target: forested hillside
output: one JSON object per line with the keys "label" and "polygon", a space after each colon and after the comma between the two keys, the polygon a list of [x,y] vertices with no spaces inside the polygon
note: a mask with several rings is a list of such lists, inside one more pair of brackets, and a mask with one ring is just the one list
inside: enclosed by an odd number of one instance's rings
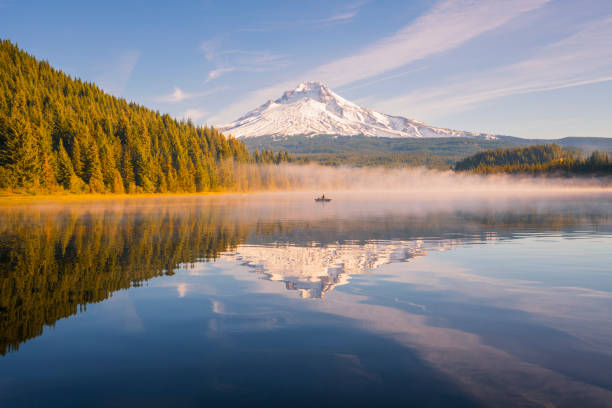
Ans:
{"label": "forested hillside", "polygon": [[251,152],[256,149],[279,150],[286,150],[300,162],[313,162],[325,165],[337,166],[368,167],[380,166],[389,167],[410,167],[421,166],[445,169],[452,168],[457,161],[487,149],[513,148],[554,143],[569,150],[612,152],[612,138],[572,137],[551,140],[539,139],[525,139],[507,136],[499,136],[494,139],[456,137],[436,138],[390,138],[378,137],[325,135],[309,136],[303,135],[290,137],[270,136],[251,137],[241,139]]}
{"label": "forested hillside", "polygon": [[555,144],[521,147],[523,148],[488,150],[478,153],[456,162],[455,171],[469,171],[482,174],[501,173],[521,173],[542,174],[546,173],[574,175],[586,174],[591,175],[607,175],[612,174],[612,156],[605,152],[595,151],[583,158],[578,151],[566,150]]}
{"label": "forested hillside", "polygon": [[316,136],[302,136],[280,137],[266,136],[245,138],[241,139],[252,152],[256,149],[276,150],[286,150],[301,162],[311,162],[334,166],[371,167],[381,166],[388,167],[406,167],[425,166],[431,168],[451,168],[457,160],[487,148],[514,147],[520,144],[514,140],[467,138],[454,137],[450,138],[392,138],[357,136],[318,135]]}
{"label": "forested hillside", "polygon": [[[0,39],[0,190],[35,193],[50,193],[64,191],[101,193],[193,192],[217,190],[233,186],[236,182],[231,166],[226,163],[255,163],[243,143],[234,138],[227,138],[213,128],[194,126],[190,121],[178,121],[167,115],[107,94],[93,84],[74,79],[51,67],[46,61],[39,61],[8,41]],[[272,156],[270,152],[262,152],[257,163],[276,163],[291,159],[286,153]]]}

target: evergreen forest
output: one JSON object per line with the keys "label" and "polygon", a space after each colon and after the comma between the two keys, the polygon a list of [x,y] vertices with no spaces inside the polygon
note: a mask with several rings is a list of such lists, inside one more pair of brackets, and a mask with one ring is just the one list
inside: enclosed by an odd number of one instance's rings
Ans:
{"label": "evergreen forest", "polygon": [[69,76],[55,69],[47,61],[39,61],[7,40],[0,40],[0,191],[32,194],[65,192],[80,193],[148,193],[216,191],[229,189],[241,190],[264,186],[256,170],[241,171],[242,176],[249,179],[237,179],[236,166],[255,164],[277,164],[293,160],[286,152],[274,153],[264,150],[252,156],[242,142],[232,137],[227,137],[212,127],[195,126],[191,121],[177,121],[170,116],[107,94],[97,86]]}
{"label": "evergreen forest", "polygon": [[585,155],[578,151],[571,149],[564,149],[554,143],[547,145],[537,145],[511,149],[509,148],[483,151],[458,161],[455,166],[455,171],[467,171],[480,174],[508,173],[513,174],[531,174],[535,175],[546,174],[566,176],[587,175],[597,175],[601,176],[612,175],[612,156],[606,152],[594,151],[589,154]]}

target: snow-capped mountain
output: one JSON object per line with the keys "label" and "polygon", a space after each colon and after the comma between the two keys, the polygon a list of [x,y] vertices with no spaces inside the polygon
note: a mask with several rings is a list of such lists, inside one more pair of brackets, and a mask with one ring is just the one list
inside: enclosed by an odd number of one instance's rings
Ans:
{"label": "snow-capped mountain", "polygon": [[299,84],[295,89],[284,93],[279,99],[269,101],[230,124],[218,128],[223,132],[238,137],[252,137],[268,135],[279,136],[312,135],[324,134],[345,136],[362,135],[376,137],[392,137],[396,138],[407,137],[421,138],[430,137],[471,137],[496,138],[491,135],[437,128],[415,120],[383,114],[369,109],[363,108],[341,97],[320,82],[313,81]]}

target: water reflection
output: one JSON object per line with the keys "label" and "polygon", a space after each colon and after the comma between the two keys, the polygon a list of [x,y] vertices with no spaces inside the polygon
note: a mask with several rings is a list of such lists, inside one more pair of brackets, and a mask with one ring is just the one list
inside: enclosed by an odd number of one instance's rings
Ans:
{"label": "water reflection", "polygon": [[425,256],[428,249],[447,249],[451,243],[438,242],[429,247],[422,241],[385,241],[377,240],[362,244],[351,242],[327,244],[313,243],[307,246],[300,246],[274,243],[270,245],[240,245],[235,253],[223,256],[224,258],[233,259],[253,269],[261,278],[272,281],[283,282],[287,290],[297,290],[302,298],[323,298],[326,293],[337,287],[348,283],[352,275],[372,273],[382,265],[398,262],[406,262],[418,256]]}
{"label": "water reflection", "polygon": [[583,228],[605,230],[610,229],[610,214],[598,207],[587,207],[583,201],[553,202],[516,208],[515,202],[511,207],[474,206],[472,202],[438,206],[420,202],[407,206],[403,202],[395,206],[348,201],[342,208],[327,206],[327,213],[306,205],[301,199],[285,198],[272,206],[268,197],[249,200],[236,196],[232,198],[133,200],[52,206],[9,207],[2,209],[0,227],[0,354],[17,349],[21,342],[42,334],[44,326],[86,309],[87,304],[102,301],[118,290],[140,285],[150,278],[171,274],[181,264],[212,260],[237,248],[235,252],[225,255],[250,266],[265,279],[283,282],[288,290],[297,290],[304,297],[319,298],[336,286],[346,283],[353,274],[371,273],[382,264],[409,260],[430,250],[447,248],[458,242],[479,242],[516,237],[527,231],[562,231],[566,233]]}
{"label": "water reflection", "polygon": [[[515,201],[490,203],[368,202],[357,200],[316,208],[298,196],[248,197],[108,201],[60,206],[38,205],[0,208],[0,351],[10,363],[21,355],[20,344],[50,332],[46,329],[103,301],[104,313],[97,309],[99,324],[122,329],[138,343],[126,349],[134,352],[163,340],[183,344],[190,353],[171,347],[174,358],[195,358],[194,362],[211,361],[194,350],[203,341],[220,355],[217,366],[229,365],[226,371],[217,369],[209,380],[210,391],[249,389],[258,381],[243,382],[231,361],[256,361],[242,369],[262,368],[261,352],[278,371],[287,370],[287,360],[299,367],[307,349],[313,374],[318,366],[347,379],[346,391],[360,384],[384,384],[372,396],[400,389],[403,375],[423,377],[425,395],[438,386],[449,392],[433,406],[456,399],[470,406],[479,401],[491,405],[526,404],[605,405],[612,401],[612,347],[611,340],[612,278],[606,273],[612,239],[611,197],[581,198],[523,203]],[[129,293],[153,296],[135,303]],[[119,291],[144,285],[143,292]],[[128,339],[121,337],[110,344],[124,344]],[[0,402],[4,384],[0,369]],[[282,384],[278,373],[266,372]],[[322,384],[306,377],[306,384]]]}
{"label": "water reflection", "polygon": [[175,209],[168,207],[141,209],[120,205],[90,210],[79,206],[62,210],[9,208],[3,211],[0,227],[0,355],[16,349],[22,341],[42,334],[44,326],[53,325],[57,320],[85,310],[88,304],[102,301],[118,290],[140,285],[148,279],[163,275],[171,275],[178,265],[203,260],[215,259],[219,254],[245,241],[250,226],[224,220],[219,212],[193,209]]}

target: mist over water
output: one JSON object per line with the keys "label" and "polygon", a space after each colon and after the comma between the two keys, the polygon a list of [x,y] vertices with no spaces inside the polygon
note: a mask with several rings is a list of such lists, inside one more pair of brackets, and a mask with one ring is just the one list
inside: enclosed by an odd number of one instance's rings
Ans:
{"label": "mist over water", "polygon": [[416,168],[387,169],[378,167],[372,168],[337,167],[314,165],[301,165],[284,164],[277,166],[265,166],[259,170],[265,183],[273,189],[307,191],[348,191],[370,193],[378,192],[409,193],[435,195],[441,198],[463,194],[476,194],[492,196],[499,195],[536,195],[607,191],[612,191],[612,180],[608,178],[578,178],[534,177],[502,174],[486,175]]}

